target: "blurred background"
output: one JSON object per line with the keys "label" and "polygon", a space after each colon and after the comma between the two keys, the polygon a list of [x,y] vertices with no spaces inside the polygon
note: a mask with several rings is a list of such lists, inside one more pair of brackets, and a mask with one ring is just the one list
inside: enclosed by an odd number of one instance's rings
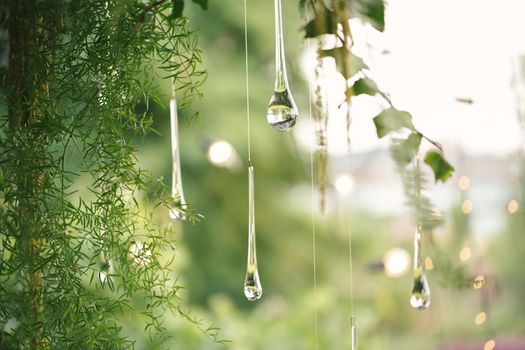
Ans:
{"label": "blurred background", "polygon": [[[175,317],[167,324],[177,349],[285,350],[315,348],[314,314],[318,309],[319,349],[350,349],[350,306],[349,228],[352,232],[354,313],[359,324],[359,349],[525,350],[525,275],[523,271],[525,251],[524,183],[525,59],[524,23],[525,3],[521,0],[503,0],[496,3],[483,0],[389,0],[384,34],[352,21],[357,53],[365,59],[381,89],[390,93],[396,107],[412,112],[417,128],[442,143],[457,172],[448,184],[430,187],[430,196],[447,222],[434,233],[435,245],[423,245],[432,296],[430,309],[415,311],[408,305],[412,284],[412,250],[415,225],[406,206],[400,179],[390,159],[388,140],[378,141],[372,121],[382,105],[370,96],[358,96],[353,104],[352,153],[348,172],[343,116],[332,115],[329,127],[329,184],[326,214],[320,215],[316,189],[312,205],[310,154],[313,148],[313,129],[308,112],[308,83],[315,65],[315,54],[303,39],[300,28],[304,23],[297,1],[283,0],[285,42],[290,85],[301,115],[292,133],[277,133],[266,123],[266,108],[274,86],[274,22],[272,1],[248,1],[252,154],[255,170],[256,222],[259,270],[264,291],[261,301],[247,302],[243,294],[247,247],[247,148],[242,1],[211,1],[207,12],[188,5],[186,11],[198,32],[208,78],[203,88],[204,98],[192,107],[203,115],[200,121],[187,126],[181,117],[180,142],[184,189],[187,202],[206,218],[199,224],[176,223],[178,253],[173,268],[187,288],[183,300],[205,324],[220,327],[220,336],[231,341],[226,345],[213,344],[188,322]],[[169,82],[164,80],[166,95],[164,106],[152,105],[158,135],[149,135],[139,147],[140,166],[169,181],[171,175],[168,102]],[[313,277],[312,212],[316,227],[317,294],[315,298]],[[335,78],[333,95],[341,94]],[[166,212],[160,217],[169,222]]]}

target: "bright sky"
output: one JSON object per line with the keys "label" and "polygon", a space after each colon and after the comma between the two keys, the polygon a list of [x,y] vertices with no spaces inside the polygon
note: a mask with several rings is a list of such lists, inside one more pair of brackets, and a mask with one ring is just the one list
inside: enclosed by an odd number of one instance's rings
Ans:
{"label": "bright sky", "polygon": [[[501,0],[497,1],[477,0],[389,0],[386,29],[384,33],[377,32],[370,28],[364,29],[357,23],[352,23],[356,44],[356,51],[373,65],[373,75],[382,89],[390,94],[396,107],[410,112],[418,129],[448,146],[459,145],[468,153],[501,154],[510,152],[521,145],[521,134],[515,109],[515,94],[511,85],[512,74],[517,58],[525,53],[524,24],[525,0]],[[353,152],[377,147],[378,143],[371,119],[379,109],[379,105],[366,97],[355,101],[353,108]],[[344,129],[339,122],[330,127],[331,151],[344,151]],[[475,100],[473,105],[456,102],[456,97],[469,98]],[[386,49],[390,54],[381,54]]]}

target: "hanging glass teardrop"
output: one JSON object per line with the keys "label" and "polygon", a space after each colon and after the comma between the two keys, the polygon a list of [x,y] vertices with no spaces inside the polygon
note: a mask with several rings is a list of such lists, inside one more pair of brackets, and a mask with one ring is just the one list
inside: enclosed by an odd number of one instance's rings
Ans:
{"label": "hanging glass teardrop", "polygon": [[276,73],[274,92],[270,100],[267,112],[267,121],[276,131],[289,131],[295,125],[298,114],[298,110],[292,96],[288,85],[283,37],[282,23],[281,0],[275,0],[275,49]]}
{"label": "hanging glass teardrop", "polygon": [[419,224],[416,230],[414,241],[414,283],[410,299],[410,303],[413,308],[421,310],[425,310],[430,304],[431,299],[429,285],[426,277],[425,270],[424,262],[422,258],[421,243],[421,225]]}
{"label": "hanging glass teardrop", "polygon": [[184,212],[186,208],[186,204],[183,191],[181,173],[179,147],[178,124],[177,104],[174,96],[170,101],[170,113],[171,135],[172,165],[172,191],[173,205],[169,212],[171,218],[175,220],[185,220],[186,216]]}
{"label": "hanging glass teardrop", "polygon": [[356,320],[355,317],[352,317],[351,320],[351,337],[352,335],[351,344],[351,350],[357,350],[358,348],[358,328],[359,328]]}
{"label": "hanging glass teardrop", "polygon": [[257,264],[256,249],[255,219],[254,200],[254,169],[251,162],[248,167],[249,177],[249,199],[248,214],[249,218],[248,229],[248,246],[247,269],[244,284],[244,294],[249,301],[254,301],[260,299],[262,295],[262,288],[258,272]]}

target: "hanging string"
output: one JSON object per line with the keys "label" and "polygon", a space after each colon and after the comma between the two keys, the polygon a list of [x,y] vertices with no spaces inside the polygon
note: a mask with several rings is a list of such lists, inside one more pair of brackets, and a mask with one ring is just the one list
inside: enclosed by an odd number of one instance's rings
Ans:
{"label": "hanging string", "polygon": [[251,143],[250,120],[249,88],[248,41],[247,0],[244,0],[244,20],[245,30],[244,34],[245,42],[245,52],[246,96],[247,120],[248,166],[249,188],[248,202],[249,204],[248,213],[248,250],[247,267],[244,285],[244,293],[246,298],[250,301],[255,301],[260,299],[262,295],[262,288],[259,276],[257,264],[256,251],[255,215],[254,204],[254,168],[251,161]]}
{"label": "hanging string", "polygon": [[[348,242],[348,281],[350,285],[349,288],[350,305],[351,325],[351,334],[353,338],[357,335],[357,322],[354,316],[354,266],[352,254],[352,227],[350,219],[350,215],[345,215],[349,218],[347,220]],[[347,133],[346,156],[346,172],[349,177],[350,175],[350,156],[352,148],[350,142],[350,135],[351,134]],[[347,109],[346,113],[350,116],[350,102],[348,102],[346,107]],[[354,340],[352,339],[352,343],[354,345]],[[354,350],[354,346],[352,346],[352,350]]]}
{"label": "hanging string", "polygon": [[[348,247],[349,281],[350,314],[351,315],[350,324],[351,350],[357,350],[357,341],[358,333],[357,335],[358,326],[356,318],[354,314],[353,276],[352,240],[351,219],[349,213],[344,217],[347,217]],[[350,165],[351,143],[350,137],[351,115],[351,106],[350,99],[347,99],[347,123],[346,138],[347,145],[346,168],[347,175],[350,176]],[[347,44],[349,39],[353,41],[351,37],[350,26],[348,22],[343,27],[344,40],[343,44]],[[351,46],[345,45],[346,49],[350,50]],[[346,82],[348,88],[348,79]],[[347,17],[344,21],[348,21]]]}
{"label": "hanging string", "polygon": [[[349,289],[350,309],[350,313],[352,316],[352,324],[356,324],[356,321],[354,317],[354,307],[353,284],[353,267],[352,244],[352,233],[350,217],[347,212],[346,218],[347,217],[348,249],[349,277]],[[351,170],[350,163],[351,145],[349,142],[349,136],[348,134],[347,144],[346,167],[346,172],[349,177]],[[347,105],[347,113],[349,116],[351,106],[349,102]]]}
{"label": "hanging string", "polygon": [[248,33],[247,10],[247,0],[243,0],[244,4],[244,30],[245,52],[245,67],[246,101],[246,105],[247,127],[247,136],[248,158],[248,162],[251,166],[251,140],[250,117],[250,100],[249,95],[250,97],[249,88],[249,68],[248,45]]}
{"label": "hanging string", "polygon": [[350,286],[349,290],[350,298],[351,314],[354,315],[354,306],[353,285],[353,266],[352,245],[352,233],[351,229],[350,220],[348,220],[348,240],[349,244],[348,248],[349,252],[349,282]]}
{"label": "hanging string", "polygon": [[[317,294],[317,285],[316,262],[316,231],[315,210],[316,206],[314,180],[314,149],[313,145],[310,149],[310,171],[311,193],[311,212],[312,234],[313,281],[314,293],[314,323],[315,331],[314,335],[315,339],[315,349],[318,350],[318,317]],[[308,96],[309,112],[309,116],[313,131],[313,135],[315,135],[315,124],[312,113],[312,100],[313,88],[311,79],[309,79],[309,92]],[[310,39],[307,39],[307,49],[310,53]],[[306,22],[310,21],[309,16]]]}
{"label": "hanging string", "polygon": [[[348,252],[349,274],[349,288],[350,310],[351,319],[350,324],[351,350],[357,350],[357,332],[358,326],[354,311],[355,311],[354,306],[353,283],[353,265],[352,242],[352,237],[351,220],[349,215],[346,215],[347,219],[348,245]],[[348,152],[346,162],[346,171],[349,176],[350,172],[350,148],[346,151]],[[350,106],[347,107],[350,108]]]}

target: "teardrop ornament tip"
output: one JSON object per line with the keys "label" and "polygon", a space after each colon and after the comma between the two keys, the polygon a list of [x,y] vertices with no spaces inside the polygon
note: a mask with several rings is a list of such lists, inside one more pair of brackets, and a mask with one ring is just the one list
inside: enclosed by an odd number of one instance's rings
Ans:
{"label": "teardrop ornament tip", "polygon": [[257,264],[256,249],[255,215],[254,200],[255,202],[254,193],[254,169],[250,162],[248,169],[249,181],[249,189],[248,222],[248,247],[247,264],[246,275],[244,283],[244,294],[249,301],[255,301],[261,298],[262,294],[262,288],[259,276]]}
{"label": "teardrop ornament tip", "polygon": [[409,304],[414,308],[420,310],[424,310],[428,308],[430,304],[431,298],[429,284],[426,276],[424,262],[422,258],[421,229],[421,225],[417,226],[414,241],[414,282]]}
{"label": "teardrop ornament tip", "polygon": [[244,293],[247,300],[251,301],[255,301],[261,298],[262,294],[262,289],[259,277],[257,271],[253,272],[249,272],[247,273],[244,285]]}
{"label": "teardrop ornament tip", "polygon": [[355,317],[352,317],[351,320],[351,337],[352,335],[351,344],[351,350],[357,350],[358,348],[358,328],[359,328]]}
{"label": "teardrop ornament tip", "polygon": [[270,100],[267,112],[267,121],[275,130],[283,132],[288,131],[296,124],[296,120],[298,116],[298,110],[288,89],[281,91],[276,90]]}
{"label": "teardrop ornament tip", "polygon": [[427,309],[430,305],[431,300],[430,291],[428,283],[426,276],[423,271],[420,276],[415,276],[414,280],[414,284],[410,299],[410,303],[412,307],[419,310],[423,310]]}

